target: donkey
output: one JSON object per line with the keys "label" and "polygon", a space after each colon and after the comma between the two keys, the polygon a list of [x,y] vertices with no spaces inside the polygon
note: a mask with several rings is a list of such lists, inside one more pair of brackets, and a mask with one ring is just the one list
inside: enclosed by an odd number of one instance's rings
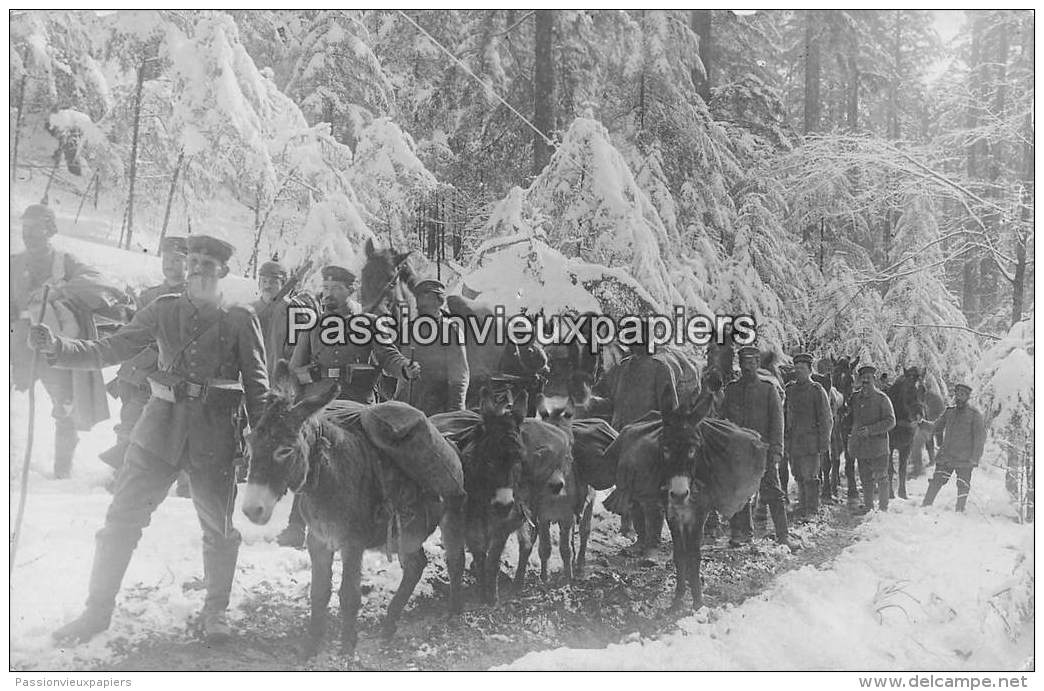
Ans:
{"label": "donkey", "polygon": [[[450,580],[450,613],[460,613],[464,534],[462,512],[458,499],[434,496],[408,480],[389,483],[381,453],[359,428],[346,420],[361,407],[349,402],[332,403],[340,391],[336,381],[293,403],[288,365],[280,360],[273,374],[274,387],[269,393],[264,411],[248,441],[249,469],[242,510],[251,521],[262,526],[270,520],[275,503],[290,489],[302,498],[302,510],[309,527],[307,544],[311,562],[311,613],[306,651],[310,656],[318,652],[326,626],[327,609],[331,595],[334,553],[341,550],[343,569],[339,594],[342,616],[340,644],[343,653],[352,655],[358,640],[357,617],[361,602],[361,564],[364,551],[385,545],[397,529],[398,551],[403,574],[384,621],[381,634],[387,639],[395,633],[397,621],[428,563],[422,544],[440,524]],[[389,484],[413,494],[406,516],[387,511]]]}
{"label": "donkey", "polygon": [[[546,482],[537,483],[534,502],[542,580],[548,580],[548,563],[551,551],[550,523],[557,522],[559,529],[559,546],[565,577],[570,580],[574,577],[582,577],[585,569],[587,544],[590,536],[595,490],[576,473],[575,456],[570,454],[569,458],[561,457],[559,464],[551,466],[551,472]],[[576,412],[571,397],[544,397],[538,406],[538,413],[544,422],[564,432],[572,449],[575,441],[573,426]],[[517,588],[523,587],[528,560],[532,547],[532,525],[523,525],[519,532],[520,553],[516,581]],[[579,528],[579,547],[573,551],[573,525]]]}

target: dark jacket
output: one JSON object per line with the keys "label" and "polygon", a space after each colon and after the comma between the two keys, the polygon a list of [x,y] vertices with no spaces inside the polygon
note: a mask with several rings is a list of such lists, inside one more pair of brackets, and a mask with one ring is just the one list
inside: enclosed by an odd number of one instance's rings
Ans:
{"label": "dark jacket", "polygon": [[404,357],[410,356],[422,368],[419,377],[413,383],[403,378],[398,379],[394,396],[395,400],[408,403],[428,415],[464,409],[470,375],[463,333],[455,326],[456,339],[453,344],[445,344],[440,341],[427,345],[402,346],[400,350]]}
{"label": "dark jacket", "polygon": [[[138,312],[131,322],[112,335],[98,340],[58,338],[58,351],[48,360],[56,366],[77,369],[99,369],[128,360],[155,342],[158,347],[160,367],[200,384],[214,379],[241,380],[245,394],[246,409],[250,421],[255,423],[261,412],[268,383],[258,322],[250,308],[196,305],[186,296],[165,295],[159,298]],[[187,454],[196,463],[231,461],[236,449],[233,407],[225,403],[206,403],[199,397],[173,403],[152,396],[132,433],[131,442],[179,467]]]}
{"label": "dark jacket", "polygon": [[963,409],[953,406],[947,408],[935,425],[934,434],[940,448],[936,455],[936,462],[955,466],[959,465],[978,466],[982,456],[985,442],[985,425],[982,412],[967,404]]}
{"label": "dark jacket", "polygon": [[828,455],[832,425],[832,412],[828,396],[821,385],[812,381],[805,383],[795,381],[786,386],[785,395],[784,417],[785,421],[784,442],[784,449],[787,454],[793,456],[807,456],[818,454]]}
{"label": "dark jacket", "polygon": [[646,355],[633,355],[626,358],[611,369],[595,387],[595,393],[612,401],[613,411],[611,425],[618,430],[654,411],[662,412],[675,409],[678,405],[678,394],[674,375],[669,365],[660,359]]}
{"label": "dark jacket", "polygon": [[287,342],[289,331],[289,310],[291,306],[306,307],[319,311],[319,306],[313,298],[306,293],[298,293],[292,296],[284,296],[275,304],[256,301],[252,304],[259,319],[266,355],[266,366],[271,377],[279,360],[285,360],[289,363],[292,358],[295,347]]}
{"label": "dark jacket", "polygon": [[[879,390],[872,391],[860,390],[852,394],[852,400],[849,406],[852,414],[852,432],[849,437],[848,452],[855,458],[874,458],[888,455],[890,451],[888,432],[895,427],[896,421],[892,404],[887,395]],[[865,427],[870,434],[862,437],[857,431]]]}
{"label": "dark jacket", "polygon": [[[147,379],[148,375],[158,370],[158,348],[153,344],[122,364],[117,373],[117,380],[132,387],[129,391],[136,387],[141,391],[145,399],[149,398]],[[142,291],[138,297],[138,309],[144,308],[163,295],[183,295],[187,286],[186,282],[172,286],[165,284],[149,287]]]}
{"label": "dark jacket", "polygon": [[781,457],[783,450],[783,431],[782,406],[776,385],[757,376],[748,379],[742,376],[726,385],[721,416],[739,426],[758,432],[765,443],[769,444],[769,453]]}

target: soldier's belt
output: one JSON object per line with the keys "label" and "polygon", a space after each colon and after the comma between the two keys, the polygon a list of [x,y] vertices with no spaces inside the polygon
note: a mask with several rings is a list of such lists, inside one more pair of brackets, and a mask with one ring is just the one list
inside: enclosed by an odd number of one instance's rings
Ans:
{"label": "soldier's belt", "polygon": [[295,374],[301,384],[311,384],[326,379],[332,379],[350,385],[371,383],[376,379],[377,367],[365,364],[349,364],[344,366],[330,367],[315,365],[295,368]]}
{"label": "soldier's belt", "polygon": [[211,379],[204,382],[196,382],[182,375],[167,371],[158,371],[149,374],[147,378],[152,396],[173,403],[202,399],[206,405],[237,405],[243,396],[243,386],[237,380],[219,379]]}

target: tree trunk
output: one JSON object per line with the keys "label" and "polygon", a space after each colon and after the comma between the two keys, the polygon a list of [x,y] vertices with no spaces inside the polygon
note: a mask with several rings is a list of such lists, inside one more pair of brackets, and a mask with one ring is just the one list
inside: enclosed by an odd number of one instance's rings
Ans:
{"label": "tree trunk", "polygon": [[698,45],[699,57],[704,69],[704,75],[694,72],[693,77],[693,82],[698,93],[705,103],[710,102],[713,83],[712,74],[713,59],[712,54],[712,10],[690,10],[690,24],[693,31],[697,34],[699,41]]}
{"label": "tree trunk", "polygon": [[[1032,115],[1026,114],[1023,125],[1022,167],[1023,173],[1022,209],[1019,213],[1023,227],[1031,228],[1033,221],[1031,209],[1034,199],[1035,177],[1035,164],[1034,127]],[[1015,247],[1016,263],[1014,271],[1011,323],[1015,324],[1022,319],[1024,308],[1027,259],[1026,236],[1020,229],[1016,228],[1015,234]],[[1033,75],[1034,49],[1033,22],[1031,17],[1026,23],[1023,34],[1022,49],[1025,62],[1025,75]]]}
{"label": "tree trunk", "polygon": [[[982,36],[984,28],[984,20],[983,13],[971,13],[971,48],[969,61],[968,88],[971,95],[967,105],[966,128],[970,131],[978,127],[980,103],[984,97],[982,61]],[[966,255],[962,271],[962,309],[969,325],[976,326],[980,320],[979,285],[979,254],[973,250]],[[966,168],[968,179],[973,180],[980,179],[981,169],[985,156],[982,150],[983,142],[974,142],[968,147]],[[974,220],[969,218],[966,222],[968,228],[978,230],[978,226]]]}
{"label": "tree trunk", "polygon": [[167,229],[171,211],[173,198],[175,193],[177,183],[184,156],[183,151],[180,151],[173,173],[166,206],[157,249],[157,255],[161,252],[162,243],[164,239]]}
{"label": "tree trunk", "polygon": [[533,175],[537,176],[549,163],[551,155],[551,145],[544,137],[550,138],[555,120],[554,111],[553,33],[554,29],[554,10],[535,10],[534,118],[534,126],[541,134],[534,133]]}
{"label": "tree trunk", "polygon": [[858,46],[858,34],[851,31],[848,37],[849,51],[847,58],[848,76],[848,83],[846,125],[849,132],[858,132],[858,97],[859,93]]}
{"label": "tree trunk", "polygon": [[126,248],[130,249],[132,243],[133,225],[134,196],[136,177],[137,153],[140,125],[140,119],[142,100],[142,93],[146,63],[144,59],[138,68],[135,103],[135,110],[132,134],[132,141],[129,174],[128,208],[127,213]]}
{"label": "tree trunk", "polygon": [[901,135],[899,111],[899,92],[901,83],[902,67],[902,24],[903,14],[902,10],[896,10],[894,14],[893,49],[893,73],[889,91],[888,120],[888,139],[897,141]]}
{"label": "tree trunk", "polygon": [[28,75],[23,75],[19,83],[18,101],[14,135],[13,148],[11,158],[11,185],[15,183],[16,178],[17,160],[23,111],[24,97]]}
{"label": "tree trunk", "polygon": [[815,10],[806,10],[804,14],[805,20],[805,70],[804,115],[804,133],[807,135],[818,131],[820,127],[820,114],[821,110],[820,95],[820,52],[816,33]]}

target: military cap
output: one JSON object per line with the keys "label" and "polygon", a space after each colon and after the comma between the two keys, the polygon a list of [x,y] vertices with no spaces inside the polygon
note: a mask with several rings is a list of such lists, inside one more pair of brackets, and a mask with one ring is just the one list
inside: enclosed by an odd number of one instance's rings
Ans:
{"label": "military cap", "polygon": [[962,383],[958,383],[953,386],[955,391],[959,389],[964,389],[969,395],[972,391],[972,389],[969,385]]}
{"label": "military cap", "polygon": [[413,289],[414,294],[418,295],[424,292],[433,293],[439,295],[445,295],[446,291],[446,287],[441,281],[434,279],[427,279],[416,283]]}
{"label": "military cap", "polygon": [[273,255],[272,259],[263,263],[258,270],[258,276],[265,276],[282,279],[286,279],[288,275],[287,270],[284,265],[279,262],[278,255]]}
{"label": "military cap", "polygon": [[915,378],[919,377],[920,373],[919,369],[915,366],[909,366],[904,371],[904,375],[908,377]]}
{"label": "military cap", "polygon": [[223,263],[227,263],[234,252],[234,248],[230,243],[212,236],[206,235],[190,235],[187,239],[187,246],[188,252],[204,254],[216,259]]}
{"label": "military cap", "polygon": [[738,358],[751,357],[760,357],[760,353],[759,349],[755,346],[748,346],[750,345],[741,347],[738,351]]}
{"label": "military cap", "polygon": [[52,209],[45,204],[33,204],[26,208],[22,216],[23,223],[28,222],[32,222],[43,226],[48,232],[48,236],[57,234],[57,228],[55,215]]}
{"label": "military cap", "polygon": [[160,253],[172,252],[178,254],[187,254],[188,250],[187,241],[185,237],[173,236],[165,236],[160,244]]}
{"label": "military cap", "polygon": [[343,282],[346,286],[350,286],[355,282],[356,278],[352,272],[343,267],[335,265],[328,265],[322,269],[321,274],[323,280],[329,280]]}
{"label": "military cap", "polygon": [[860,366],[857,371],[857,375],[861,375],[865,372],[869,372],[876,373],[878,369],[872,364],[867,363]]}
{"label": "military cap", "polygon": [[807,353],[800,353],[792,357],[795,365],[799,363],[805,363],[811,367],[813,360],[812,355]]}

